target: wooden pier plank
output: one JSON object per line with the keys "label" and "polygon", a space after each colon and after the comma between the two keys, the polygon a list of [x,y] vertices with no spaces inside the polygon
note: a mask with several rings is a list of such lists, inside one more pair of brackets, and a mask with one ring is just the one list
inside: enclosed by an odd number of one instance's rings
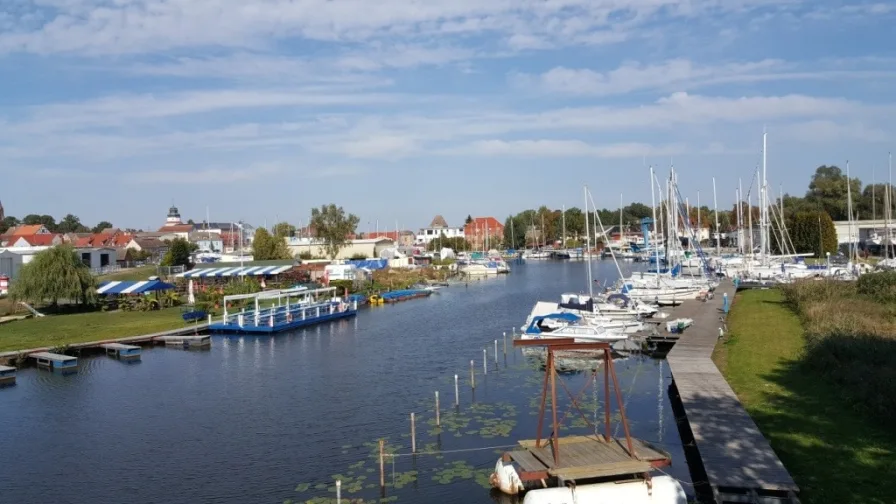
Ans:
{"label": "wooden pier plank", "polygon": [[669,462],[668,455],[637,439],[632,439],[633,446],[638,459],[632,458],[628,452],[624,439],[612,439],[609,443],[597,436],[565,436],[558,439],[559,453],[559,463],[555,465],[553,448],[549,441],[547,445],[536,448],[536,440],[523,440],[518,442],[526,451],[511,452],[514,460],[523,460],[520,464],[526,471],[546,471],[550,474],[569,480],[625,475],[650,471],[657,461],[664,465]]}
{"label": "wooden pier plank", "polygon": [[712,353],[718,340],[724,293],[728,293],[729,305],[734,301],[734,287],[730,281],[724,281],[716,291],[714,298],[705,302],[695,301],[686,302],[674,310],[674,317],[690,317],[695,321],[683,334],[668,355],[667,360],[710,484],[716,488],[734,488],[798,492],[798,488],[764,436],[744,409],[734,392],[711,360]]}

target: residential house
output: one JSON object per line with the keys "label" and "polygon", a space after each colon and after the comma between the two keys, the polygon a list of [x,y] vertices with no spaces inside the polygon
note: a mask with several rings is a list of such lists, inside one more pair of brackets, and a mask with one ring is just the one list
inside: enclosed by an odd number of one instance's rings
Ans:
{"label": "residential house", "polygon": [[464,226],[464,236],[466,240],[470,242],[473,249],[478,250],[495,249],[500,248],[504,238],[504,225],[499,221],[493,217],[477,217]]}
{"label": "residential house", "polygon": [[76,250],[76,252],[83,263],[95,272],[99,272],[106,268],[116,266],[118,258],[118,253],[116,249],[112,248],[81,248]]}
{"label": "residential house", "polygon": [[27,236],[12,236],[7,244],[8,247],[13,248],[42,247],[47,247],[59,245],[63,243],[62,235],[50,233],[51,234],[38,234]]}
{"label": "residential house", "polygon": [[465,237],[465,229],[458,227],[449,227],[444,218],[440,215],[436,215],[433,219],[428,227],[420,229],[415,238],[416,243],[420,245],[428,245],[431,241],[444,235],[448,238]]}
{"label": "residential house", "polygon": [[221,236],[221,233],[216,233],[209,231],[194,231],[189,234],[188,239],[191,243],[197,245],[199,252],[207,252],[222,253],[224,250],[224,243]]}
{"label": "residential house", "polygon": [[149,254],[149,261],[155,263],[160,261],[168,251],[168,243],[165,242],[158,238],[152,237],[144,237],[134,236],[126,247],[126,249]]}
{"label": "residential house", "polygon": [[27,225],[15,226],[10,228],[0,236],[0,246],[9,246],[9,244],[15,241],[14,238],[19,238],[25,236],[29,237],[36,235],[52,234],[44,225],[39,224],[35,225]]}
{"label": "residential house", "polygon": [[385,238],[390,240],[402,247],[410,247],[414,245],[415,239],[415,235],[412,231],[408,231],[387,231],[362,233],[361,238],[364,239],[372,239]]}

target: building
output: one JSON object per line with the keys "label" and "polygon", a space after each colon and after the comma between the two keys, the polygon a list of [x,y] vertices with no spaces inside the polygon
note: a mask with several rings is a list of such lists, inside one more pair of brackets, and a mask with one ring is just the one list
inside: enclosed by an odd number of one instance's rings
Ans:
{"label": "building", "polygon": [[149,254],[149,260],[152,262],[159,262],[168,251],[168,244],[158,238],[152,237],[133,237],[126,247],[128,250],[132,250],[140,252],[145,252]]}
{"label": "building", "polygon": [[[375,258],[380,258],[382,254],[390,249],[395,249],[395,242],[387,238],[375,238],[373,239],[361,239],[349,240],[344,247],[341,248],[335,259],[349,259],[354,257]],[[320,240],[308,238],[300,238],[293,237],[286,238],[288,247],[292,255],[297,256],[304,254],[309,254],[314,258],[329,258],[324,245]]]}
{"label": "building", "polygon": [[471,243],[472,250],[483,250],[497,248],[501,247],[504,237],[504,225],[493,217],[476,217],[470,222],[466,224],[463,231],[465,239]]}
{"label": "building", "polygon": [[117,265],[118,254],[116,249],[112,248],[80,248],[75,250],[83,263],[93,271],[97,271]]}
{"label": "building", "polygon": [[15,236],[11,237],[7,244],[7,247],[12,248],[41,247],[46,247],[59,245],[63,243],[62,235],[50,233],[48,234],[37,234],[29,236]]}
{"label": "building", "polygon": [[173,206],[169,208],[169,211],[165,223],[158,231],[160,233],[168,234],[185,239],[188,239],[189,233],[194,231],[195,226],[192,224],[184,224],[182,221],[177,207]]}
{"label": "building", "polygon": [[433,240],[438,238],[443,235],[448,238],[465,237],[465,228],[449,227],[444,218],[440,215],[436,215],[433,219],[428,227],[422,228],[416,236],[415,242],[419,245],[427,245]]}
{"label": "building", "polygon": [[20,270],[24,263],[22,255],[6,250],[0,250],[0,276],[6,276],[13,280],[17,278]]}
{"label": "building", "polygon": [[363,233],[360,238],[367,239],[385,238],[392,240],[400,246],[403,247],[409,247],[414,245],[416,237],[412,231],[408,231],[387,231]]}
{"label": "building", "polygon": [[188,237],[189,241],[198,247],[198,252],[207,252],[220,253],[224,252],[224,242],[222,238],[222,234],[204,230],[191,232]]}

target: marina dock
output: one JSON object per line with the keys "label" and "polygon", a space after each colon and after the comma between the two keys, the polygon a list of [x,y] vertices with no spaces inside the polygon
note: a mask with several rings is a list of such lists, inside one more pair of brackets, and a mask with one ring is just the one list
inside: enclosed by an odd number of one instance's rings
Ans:
{"label": "marina dock", "polygon": [[0,366],[0,387],[5,386],[14,385],[16,381],[16,368],[12,367],[4,366]]}
{"label": "marina dock", "polygon": [[[254,303],[254,309],[231,313],[225,312],[218,322],[212,321],[208,327],[211,332],[257,334],[270,334],[350,317],[357,315],[357,302],[344,301],[338,298],[331,298],[337,289],[335,287],[310,290],[301,288],[278,291],[266,291],[255,294],[225,296],[225,307],[229,302],[249,300]],[[262,304],[271,303],[270,308],[264,308]]]}
{"label": "marina dock", "polygon": [[162,336],[154,337],[154,341],[160,342],[169,346],[182,346],[185,348],[206,348],[211,346],[211,337],[208,335],[166,335]]}
{"label": "marina dock", "polygon": [[724,280],[716,290],[712,299],[705,301],[689,301],[674,309],[673,317],[693,318],[693,324],[683,332],[667,357],[674,381],[673,386],[679,397],[716,503],[742,502],[753,503],[798,503],[797,495],[799,490],[788,472],[711,359],[713,350],[719,339],[720,330],[724,325],[723,307],[726,294],[729,305],[734,301],[735,287],[730,281]]}
{"label": "marina dock", "polygon": [[124,361],[139,361],[141,358],[141,346],[129,345],[118,343],[107,343],[100,346],[106,351],[106,355]]}
{"label": "marina dock", "polygon": [[57,371],[64,374],[77,372],[78,368],[78,361],[76,357],[48,352],[36,352],[28,356],[35,359],[38,367],[50,370],[55,372]]}
{"label": "marina dock", "polygon": [[[556,478],[559,487],[570,481],[579,482],[604,478],[628,479],[632,477],[645,478],[653,469],[670,465],[672,461],[670,455],[644,441],[631,436],[610,346],[606,343],[576,343],[574,338],[549,338],[534,340],[514,340],[514,346],[531,347],[546,347],[546,361],[537,434],[537,439],[518,441],[522,449],[504,453],[504,460],[515,462],[520,468],[518,475],[522,482],[534,482]],[[577,408],[583,394],[590,385],[597,389],[598,367],[602,369],[604,402],[602,406],[604,434],[561,436],[558,420],[557,368],[556,363],[557,353],[578,352],[602,363],[595,367],[587,383],[575,398],[564,386],[573,407]],[[611,437],[611,426],[614,407],[624,432],[624,438]],[[549,420],[550,432],[547,437],[542,437],[543,428]],[[548,417],[547,405],[549,396],[551,412]],[[592,426],[596,433],[598,429],[597,420]]]}

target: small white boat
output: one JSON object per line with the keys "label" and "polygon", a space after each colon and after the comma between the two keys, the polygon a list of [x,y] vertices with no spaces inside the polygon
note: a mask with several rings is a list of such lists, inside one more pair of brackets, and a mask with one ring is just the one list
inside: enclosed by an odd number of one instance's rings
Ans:
{"label": "small white boat", "polygon": [[652,476],[650,486],[645,480],[634,480],[626,482],[612,482],[578,485],[574,487],[560,487],[534,490],[527,492],[523,500],[523,504],[637,504],[687,504],[687,497],[681,484],[670,476]]}
{"label": "small white boat", "polygon": [[[582,317],[568,312],[559,312],[550,314],[535,316],[524,330],[521,339],[572,338],[577,342],[605,342],[610,343],[626,339],[629,337],[621,332],[611,330],[605,327],[586,324],[582,324]],[[550,321],[561,321],[559,327]]]}

